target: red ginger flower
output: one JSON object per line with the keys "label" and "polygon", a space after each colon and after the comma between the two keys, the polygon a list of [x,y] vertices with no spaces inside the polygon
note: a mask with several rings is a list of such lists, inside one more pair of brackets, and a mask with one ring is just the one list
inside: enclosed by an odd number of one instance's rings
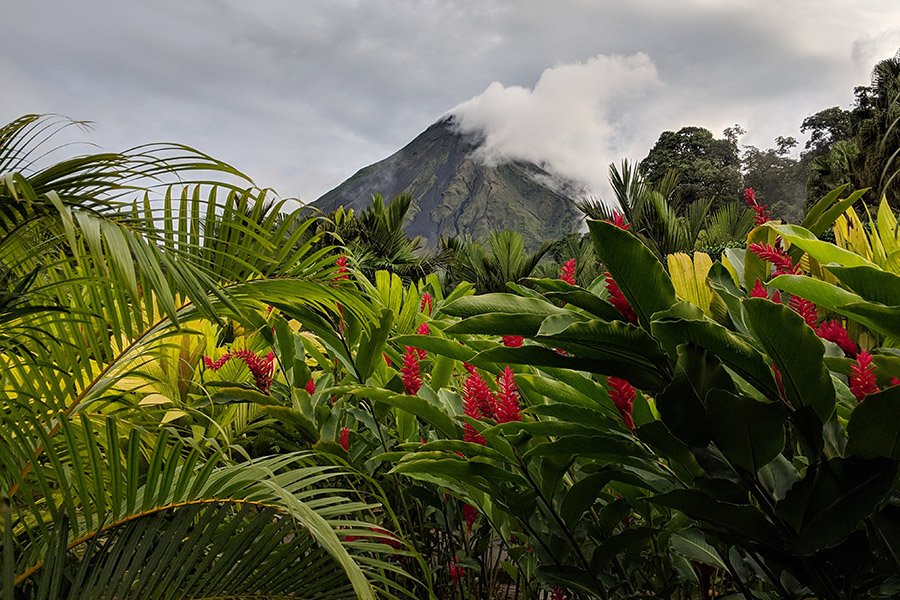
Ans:
{"label": "red ginger flower", "polygon": [[474,524],[476,520],[479,513],[477,509],[471,505],[466,502],[463,506],[463,513],[464,519],[466,523],[468,532],[471,533]]}
{"label": "red ginger flower", "polygon": [[429,292],[425,291],[422,295],[420,305],[420,312],[426,312],[427,307],[427,314],[430,316],[432,313],[432,305],[433,299]]}
{"label": "red ginger flower", "polygon": [[872,357],[867,351],[863,350],[858,353],[857,358],[855,363],[851,365],[850,382],[850,390],[860,403],[867,395],[877,393],[881,391],[876,382],[876,378],[872,361]]}
{"label": "red ginger flower", "polygon": [[383,353],[383,358],[387,366],[390,367],[392,366],[392,362],[390,358],[387,353]]}
{"label": "red ginger flower", "polygon": [[[416,333],[420,335],[430,335],[430,328],[427,322],[423,322],[417,329]],[[427,351],[423,349],[416,349],[419,360],[424,360],[427,356]]]}
{"label": "red ginger flower", "polygon": [[244,362],[253,375],[257,388],[264,393],[268,393],[273,379],[274,365],[274,353],[270,352],[264,357],[258,355],[252,351],[247,349],[242,349],[228,352],[216,361],[212,361],[209,357],[204,357],[204,363],[207,368],[214,371],[219,369],[232,358],[236,358]]}
{"label": "red ginger flower", "polygon": [[752,243],[747,247],[752,253],[762,260],[771,263],[776,267],[773,276],[784,274],[800,274],[800,269],[799,265],[794,265],[790,257],[781,248],[772,246],[768,244],[756,243]]}
{"label": "red ginger flower", "polygon": [[816,305],[812,302],[797,295],[791,297],[789,303],[789,307],[799,314],[810,327],[815,330],[817,325],[818,313]]}
{"label": "red ginger flower", "polygon": [[502,340],[503,346],[513,348],[520,347],[524,344],[524,339],[522,336],[514,335],[503,335]]}
{"label": "red ginger flower", "polygon": [[894,376],[893,375],[890,381],[890,385],[891,387],[895,386],[900,385],[900,378]]}
{"label": "red ginger flower", "polygon": [[632,409],[633,403],[636,397],[636,390],[627,380],[611,376],[607,380],[609,397],[619,411],[626,426],[633,432],[635,425],[632,415]]}
{"label": "red ginger flower", "polygon": [[609,272],[605,272],[606,286],[609,296],[609,301],[618,312],[624,317],[626,321],[635,324],[639,322],[636,314],[629,302]]}
{"label": "red ginger flower", "polygon": [[497,422],[502,423],[521,420],[520,410],[518,401],[519,397],[513,371],[508,365],[497,379],[498,392],[494,406],[494,415]]}
{"label": "red ginger flower", "polygon": [[[475,380],[481,378],[476,374],[472,374],[466,379],[462,396],[464,414],[473,419],[480,420],[484,415],[482,408],[482,402],[479,398],[475,390]],[[486,441],[475,429],[470,423],[464,423],[464,441],[485,445]]]}
{"label": "red ginger flower", "polygon": [[340,433],[340,437],[339,441],[341,446],[345,451],[349,452],[350,446],[350,431],[348,427],[343,427]]}
{"label": "red ginger flower", "polygon": [[631,226],[631,224],[625,222],[624,215],[617,211],[613,211],[613,221],[608,221],[620,229],[627,231]]}
{"label": "red ginger flower", "polygon": [[414,348],[407,346],[403,357],[404,363],[401,369],[401,376],[405,391],[410,395],[416,395],[421,387],[422,381],[419,365],[418,351]]}
{"label": "red ginger flower", "polygon": [[562,265],[559,276],[559,279],[571,285],[575,285],[576,283],[575,275],[576,269],[576,259],[571,258]]}
{"label": "red ginger flower", "polygon": [[751,292],[750,297],[755,298],[764,298],[768,299],[768,293],[766,289],[757,277],[753,290]]}
{"label": "red ginger flower", "polygon": [[847,331],[837,320],[828,320],[821,323],[816,330],[817,335],[821,338],[834,343],[838,345],[845,354],[850,357],[855,357],[858,350],[857,345],[851,340]]}
{"label": "red ginger flower", "polygon": [[310,377],[305,386],[306,391],[311,395],[315,393],[316,389],[316,385],[314,379]]}
{"label": "red ginger flower", "polygon": [[558,586],[554,586],[551,590],[550,600],[566,600],[566,594],[564,590]]}
{"label": "red ginger flower", "polygon": [[460,578],[465,577],[465,571],[463,567],[459,566],[457,562],[458,558],[455,558],[449,565],[448,569],[450,577],[453,583],[456,584]]}
{"label": "red ginger flower", "polygon": [[475,416],[466,412],[467,415],[476,418],[486,417],[489,418],[495,418],[494,409],[496,402],[496,398],[483,378],[474,370],[469,374],[464,382],[462,395],[464,406],[469,403],[478,408],[479,416]]}
{"label": "red ginger flower", "polygon": [[345,255],[341,254],[335,261],[338,268],[337,271],[337,275],[333,279],[334,282],[338,281],[345,280],[349,279],[348,268],[347,269],[348,260]]}
{"label": "red ginger flower", "polygon": [[772,218],[767,211],[767,206],[757,202],[755,191],[753,188],[746,188],[744,194],[745,203],[755,212],[755,224],[760,226]]}

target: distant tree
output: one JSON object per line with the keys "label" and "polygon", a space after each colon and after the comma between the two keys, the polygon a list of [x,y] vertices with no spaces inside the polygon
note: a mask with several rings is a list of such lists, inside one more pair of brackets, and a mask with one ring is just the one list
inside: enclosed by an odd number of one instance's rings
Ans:
{"label": "distant tree", "polygon": [[778,136],[775,140],[775,147],[763,150],[754,146],[746,146],[742,158],[745,186],[754,188],[758,199],[767,204],[773,217],[795,223],[802,222],[806,197],[807,164],[791,157],[790,152],[798,143],[794,138]]}
{"label": "distant tree", "polygon": [[826,154],[834,142],[850,139],[853,135],[853,121],[850,111],[835,106],[806,117],[803,121],[800,128],[801,133],[810,133],[810,137],[805,144],[805,151],[814,157]]}
{"label": "distant tree", "polygon": [[676,205],[688,205],[701,200],[711,199],[716,206],[728,201],[739,199],[742,188],[739,156],[737,149],[737,137],[743,130],[738,126],[726,130],[726,139],[716,139],[709,130],[701,127],[691,126],[681,128],[678,132],[664,131],[647,156],[640,162],[639,171],[646,182],[656,187],[670,171],[678,171],[679,181],[672,199]]}

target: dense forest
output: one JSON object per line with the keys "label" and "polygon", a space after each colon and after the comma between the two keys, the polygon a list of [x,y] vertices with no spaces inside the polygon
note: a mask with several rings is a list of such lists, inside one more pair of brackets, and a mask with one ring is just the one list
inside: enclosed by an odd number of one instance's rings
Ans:
{"label": "dense forest", "polygon": [[57,133],[78,123],[56,116],[26,115],[0,128],[0,594],[4,599],[245,598],[671,599],[887,598],[900,596],[900,194],[900,57],[877,64],[871,86],[858,88],[853,109],[828,108],[802,121],[810,140],[795,159],[796,140],[780,136],[772,149],[739,148],[740,127],[726,129],[721,140],[698,126],[663,133],[644,160],[609,166],[614,199],[578,200],[588,231],[528,249],[518,232],[497,231],[482,239],[446,238],[431,249],[403,231],[415,204],[411,195],[374,199],[365,210],[292,211],[233,167],[180,144],[156,144],[122,152],[72,156],[54,145]]}

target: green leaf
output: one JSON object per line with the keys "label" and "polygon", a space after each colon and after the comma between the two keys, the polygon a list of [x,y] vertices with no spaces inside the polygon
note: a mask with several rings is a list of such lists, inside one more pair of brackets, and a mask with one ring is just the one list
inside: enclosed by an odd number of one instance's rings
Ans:
{"label": "green leaf", "polygon": [[900,339],[900,306],[888,306],[866,301],[860,296],[829,283],[809,277],[793,275],[781,275],[770,281],[767,285],[791,294],[800,296],[813,302],[820,307],[840,314],[867,327],[874,332]]}
{"label": "green leaf", "polygon": [[857,528],[863,520],[874,512],[890,492],[897,473],[897,462],[885,458],[867,459],[855,457],[842,458],[838,457],[809,467],[803,479],[792,487],[783,501],[776,505],[776,513],[794,528],[796,535],[787,546],[795,554],[808,555],[838,544]]}
{"label": "green leaf", "polygon": [[840,267],[827,265],[826,269],[835,275],[841,283],[868,301],[891,306],[900,306],[900,276],[873,266],[855,266]]}
{"label": "green leaf", "polygon": [[433,353],[460,361],[469,362],[473,360],[477,353],[468,347],[456,341],[450,339],[438,337],[437,335],[402,335],[394,338],[390,341],[398,346],[403,347],[408,346],[425,350],[430,353]]}
{"label": "green leaf", "polygon": [[367,398],[386,405],[398,408],[418,416],[439,430],[442,434],[451,439],[462,437],[462,428],[438,406],[421,397],[395,393],[389,390],[364,387],[349,390],[354,396]]}
{"label": "green leaf", "polygon": [[445,333],[450,334],[517,335],[530,337],[536,334],[547,316],[543,315],[526,313],[520,314],[502,313],[494,312],[468,317],[451,325],[445,329]]}
{"label": "green leaf", "polygon": [[703,533],[694,528],[679,531],[673,534],[670,539],[670,543],[674,551],[687,559],[725,570],[726,568],[719,554],[707,541]]}
{"label": "green leaf", "polygon": [[364,335],[359,345],[356,357],[356,363],[361,385],[365,383],[372,375],[378,362],[382,360],[382,354],[393,323],[393,311],[388,308],[383,308],[377,326],[368,336]]}
{"label": "green leaf", "polygon": [[755,474],[761,468],[775,459],[783,449],[785,443],[784,424],[788,416],[782,404],[760,402],[748,397],[719,390],[713,390],[707,397],[707,406],[709,418],[715,442],[729,461]]}
{"label": "green leaf", "polygon": [[769,545],[776,546],[781,543],[778,531],[757,508],[749,505],[732,504],[715,500],[705,493],[695,490],[677,490],[651,498],[651,501],[660,505],[679,510],[695,520],[721,528],[743,538],[748,538]]}
{"label": "green leaf", "polygon": [[821,264],[835,263],[849,267],[868,266],[874,268],[874,264],[857,254],[839,247],[831,243],[820,240],[811,232],[799,226],[793,225],[766,225],[775,231],[784,239],[788,241],[793,245],[803,250]]}
{"label": "green leaf", "polygon": [[758,339],[780,371],[787,399],[795,408],[810,406],[824,424],[828,421],[834,411],[836,394],[823,359],[826,348],[816,334],[797,313],[782,305],[760,298],[744,300],[749,322]]}
{"label": "green leaf", "polygon": [[632,234],[604,221],[589,220],[588,224],[594,246],[598,256],[610,272],[637,315],[642,327],[649,330],[651,317],[654,313],[666,310],[676,303],[677,299],[674,288],[663,266],[649,248]]}
{"label": "green leaf", "polygon": [[566,311],[553,305],[545,300],[533,298],[525,298],[517,295],[504,293],[492,293],[483,295],[462,297],[441,307],[441,312],[453,316],[466,318],[489,313],[503,313],[517,315],[541,315],[545,317],[554,314],[562,314]]}
{"label": "green leaf", "polygon": [[885,457],[900,460],[900,386],[894,386],[880,393],[869,395],[854,408],[847,427],[849,437],[847,448],[848,454],[865,458]]}

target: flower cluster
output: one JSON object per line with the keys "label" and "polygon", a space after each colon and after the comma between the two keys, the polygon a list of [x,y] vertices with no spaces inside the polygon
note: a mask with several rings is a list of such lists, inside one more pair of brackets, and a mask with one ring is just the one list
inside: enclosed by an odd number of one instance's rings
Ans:
{"label": "flower cluster", "polygon": [[502,423],[521,420],[519,401],[519,396],[514,374],[508,365],[497,379],[498,390],[494,407],[494,418],[498,423]]}
{"label": "flower cluster", "polygon": [[606,287],[609,297],[609,301],[613,306],[623,317],[628,322],[634,324],[638,324],[638,319],[634,310],[609,272],[605,272]]}
{"label": "flower cluster", "polygon": [[[475,367],[465,363],[468,374],[463,384],[462,397],[464,414],[472,419],[479,420],[483,418],[493,419],[498,423],[503,423],[521,420],[518,391],[514,373],[508,365],[497,379],[497,394],[493,393],[487,383],[478,373]],[[464,441],[484,444],[485,440],[470,423],[465,423],[464,428]]]}
{"label": "flower cluster", "polygon": [[758,243],[752,243],[747,247],[752,253],[762,260],[773,264],[775,268],[773,276],[785,274],[800,274],[800,269],[799,265],[795,265],[791,259],[779,245],[773,246],[768,244]]}
{"label": "flower cluster", "polygon": [[522,336],[514,335],[503,335],[502,338],[502,344],[506,347],[514,348],[521,347],[524,343],[524,339]]}
{"label": "flower cluster", "polygon": [[310,377],[305,386],[305,390],[311,395],[315,393],[316,389],[316,384],[313,378],[311,377]]}
{"label": "flower cluster", "polygon": [[796,295],[793,295],[788,304],[790,308],[799,314],[804,320],[808,326],[815,330],[817,329],[818,313],[816,305],[812,302],[806,299]]}
{"label": "flower cluster", "polygon": [[470,534],[474,524],[479,514],[477,509],[471,505],[466,502],[463,506],[463,516],[466,523],[467,529]]}
{"label": "flower cluster", "polygon": [[633,431],[635,427],[632,412],[633,403],[636,397],[636,390],[627,380],[611,376],[607,379],[609,397],[619,411],[626,426],[629,430]]}
{"label": "flower cluster", "polygon": [[419,364],[419,359],[417,349],[407,346],[405,348],[403,365],[401,368],[401,376],[405,391],[410,395],[416,395],[421,387],[422,381]]}
{"label": "flower cluster", "polygon": [[341,446],[345,451],[349,452],[350,446],[350,431],[348,427],[342,427],[340,434],[339,442]]}
{"label": "flower cluster", "polygon": [[631,223],[626,223],[624,219],[624,215],[617,211],[613,211],[613,221],[608,221],[617,227],[622,230],[627,230],[631,227]]}
{"label": "flower cluster", "polygon": [[425,313],[427,308],[427,314],[431,317],[432,311],[433,298],[430,293],[426,291],[422,293],[420,304],[420,311]]}
{"label": "flower cluster", "polygon": [[206,367],[211,370],[216,371],[226,364],[231,358],[237,358],[246,364],[254,378],[257,388],[264,393],[268,393],[272,383],[274,368],[274,353],[270,352],[264,357],[253,352],[247,349],[243,349],[228,352],[216,361],[211,360],[208,356],[204,356],[204,363]]}
{"label": "flower cluster", "polygon": [[845,354],[850,357],[855,357],[858,350],[857,345],[851,340],[847,331],[837,320],[825,320],[817,327],[816,332],[820,338],[830,341],[838,345]]}
{"label": "flower cluster", "polygon": [[857,354],[855,363],[851,365],[850,379],[850,390],[858,401],[862,401],[867,395],[877,393],[881,390],[877,384],[872,361],[872,357],[867,351],[863,350]]}
{"label": "flower cluster", "polygon": [[744,192],[744,202],[756,213],[754,218],[757,226],[765,223],[771,219],[771,217],[768,212],[768,207],[763,203],[759,203],[756,198],[755,189],[747,187]]}
{"label": "flower cluster", "polygon": [[335,261],[338,268],[337,271],[337,275],[331,280],[335,282],[349,279],[348,259],[345,255],[341,254]]}
{"label": "flower cluster", "polygon": [[571,285],[576,285],[576,280],[575,276],[576,270],[576,260],[573,258],[569,258],[562,266],[560,270],[559,279]]}

